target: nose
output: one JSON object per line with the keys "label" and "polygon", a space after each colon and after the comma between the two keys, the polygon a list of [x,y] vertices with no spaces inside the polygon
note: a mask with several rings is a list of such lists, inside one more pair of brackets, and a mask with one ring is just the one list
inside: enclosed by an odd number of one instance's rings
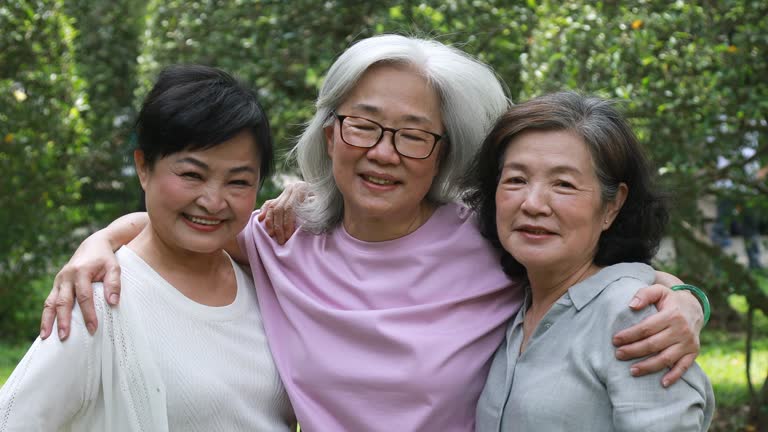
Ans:
{"label": "nose", "polygon": [[201,192],[195,203],[205,210],[210,214],[216,214],[224,209],[227,205],[223,192],[219,186],[213,185],[206,185]]}
{"label": "nose", "polygon": [[368,159],[384,164],[397,164],[400,160],[400,156],[395,149],[394,140],[394,133],[390,131],[385,131],[378,143],[369,149],[366,154]]}
{"label": "nose", "polygon": [[521,210],[527,214],[533,216],[548,215],[551,211],[549,204],[549,192],[545,186],[533,185],[528,190],[524,200],[521,206]]}

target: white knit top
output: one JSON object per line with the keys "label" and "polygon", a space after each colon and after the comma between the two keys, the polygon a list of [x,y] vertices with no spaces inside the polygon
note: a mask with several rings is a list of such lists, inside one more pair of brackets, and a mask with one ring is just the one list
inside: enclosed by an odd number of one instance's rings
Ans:
{"label": "white knit top", "polygon": [[99,328],[93,338],[88,335],[79,310],[73,311],[71,337],[62,343],[54,335],[44,341],[37,339],[0,392],[0,431],[288,431],[295,419],[267,345],[252,280],[233,262],[237,278],[237,294],[234,303],[221,307],[205,306],[188,299],[166,281],[130,249],[122,247],[117,254],[121,269],[121,303],[113,309],[104,305],[102,284],[94,284],[96,308],[99,318]]}

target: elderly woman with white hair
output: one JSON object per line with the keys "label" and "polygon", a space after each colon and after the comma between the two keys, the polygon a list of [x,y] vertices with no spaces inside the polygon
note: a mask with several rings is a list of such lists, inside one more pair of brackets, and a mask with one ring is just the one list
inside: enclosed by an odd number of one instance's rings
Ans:
{"label": "elderly woman with white hair", "polygon": [[[518,281],[510,280],[498,265],[499,255],[480,234],[473,213],[459,203],[461,177],[494,121],[509,105],[502,86],[490,68],[460,51],[437,42],[394,35],[383,35],[362,40],[345,51],[329,69],[317,99],[316,112],[294,149],[302,175],[311,188],[311,197],[298,209],[303,228],[282,246],[274,242],[255,212],[249,224],[227,251],[251,265],[270,348],[301,426],[309,431],[473,431],[476,404],[494,352],[504,338],[505,325],[521,305],[522,291]],[[67,335],[74,285],[87,323],[96,324],[89,309],[90,285],[78,281],[105,276],[105,298],[117,300],[120,291],[112,276],[118,269],[109,250],[130,239],[145,222],[145,215],[127,215],[88,238],[58,276],[44,312],[43,333],[50,332],[54,315],[58,312],[60,334]],[[642,328],[623,336],[634,343],[623,347],[624,355],[637,356],[665,352],[642,366],[651,371],[678,362],[683,370],[698,352],[698,327],[702,314],[694,297],[657,288],[641,293],[641,304],[664,296],[666,306]],[[655,335],[637,342],[646,329]]]}

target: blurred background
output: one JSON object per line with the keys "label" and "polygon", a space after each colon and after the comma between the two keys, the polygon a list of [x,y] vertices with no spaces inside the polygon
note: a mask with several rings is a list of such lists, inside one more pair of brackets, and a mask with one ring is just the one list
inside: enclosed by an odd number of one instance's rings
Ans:
{"label": "blurred background", "polygon": [[[576,89],[619,100],[656,165],[662,186],[670,193],[673,219],[656,265],[707,291],[713,304],[712,320],[703,333],[700,363],[712,379],[719,403],[713,431],[768,430],[768,278],[762,269],[768,262],[761,240],[768,229],[768,188],[763,167],[768,161],[768,1],[583,1],[445,0],[441,1],[385,0],[366,2],[347,0],[5,0],[0,3],[0,384],[4,381],[37,334],[41,307],[55,274],[82,238],[118,216],[139,208],[139,189],[132,167],[132,124],[138,105],[160,68],[173,63],[202,63],[223,68],[255,86],[270,117],[281,154],[288,150],[313,111],[313,102],[326,70],[338,54],[355,41],[379,33],[392,32],[429,37],[457,46],[491,65],[506,83],[511,100],[518,101],[553,90]],[[295,167],[281,158],[278,175],[262,189],[261,200],[277,195],[285,179],[295,178]]]}

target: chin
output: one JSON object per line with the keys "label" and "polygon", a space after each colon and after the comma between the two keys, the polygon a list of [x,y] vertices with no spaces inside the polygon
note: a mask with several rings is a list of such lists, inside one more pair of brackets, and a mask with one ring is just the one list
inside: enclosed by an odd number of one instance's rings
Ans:
{"label": "chin", "polygon": [[223,250],[225,244],[218,242],[188,242],[187,244],[183,244],[179,245],[182,249],[186,250],[191,253],[204,254],[211,254]]}
{"label": "chin", "polygon": [[526,254],[516,254],[512,253],[513,258],[527,269],[532,267],[533,268],[545,268],[548,266],[554,265],[556,263],[551,259],[540,256],[533,256]]}

